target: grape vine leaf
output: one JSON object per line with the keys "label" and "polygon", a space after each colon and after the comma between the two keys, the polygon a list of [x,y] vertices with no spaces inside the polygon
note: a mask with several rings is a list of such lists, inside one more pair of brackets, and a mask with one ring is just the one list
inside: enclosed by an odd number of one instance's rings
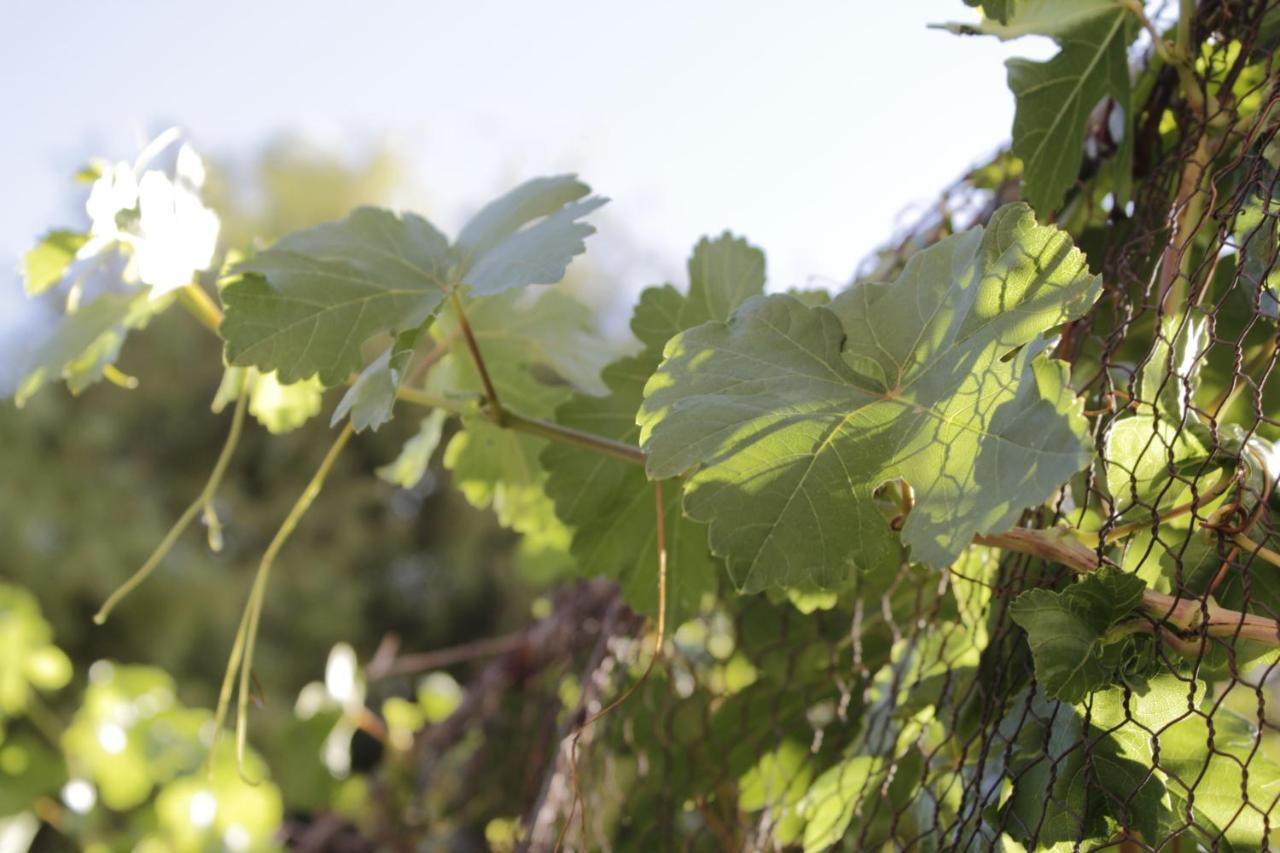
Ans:
{"label": "grape vine leaf", "polygon": [[1138,399],[1156,408],[1163,417],[1180,423],[1188,413],[1188,401],[1193,400],[1200,383],[1200,368],[1206,359],[1211,343],[1208,331],[1208,317],[1201,309],[1191,308],[1185,313],[1166,318],[1138,377]]}
{"label": "grape vine leaf", "polygon": [[341,384],[361,368],[361,344],[377,333],[400,333],[418,327],[432,315],[449,291],[450,258],[446,238],[423,218],[410,213],[401,217],[384,210],[361,207],[342,220],[291,234],[239,266],[245,276],[222,289],[226,312],[220,331],[227,343],[227,358],[232,365],[255,366],[264,372],[276,370],[285,384],[317,374],[326,386]]}
{"label": "grape vine leaf", "polygon": [[[765,260],[761,251],[726,233],[715,240],[703,239],[695,248],[688,265],[689,291],[683,296],[670,285],[645,289],[635,309],[630,327],[644,346],[642,353],[617,360],[603,370],[607,396],[578,395],[555,410],[557,423],[623,442],[635,443],[640,435],[634,416],[642,401],[644,385],[660,363],[663,347],[673,335],[705,322],[726,319],[743,300],[763,292]],[[657,611],[655,505],[653,487],[641,469],[618,460],[585,454],[576,449],[551,444],[541,458],[550,475],[546,486],[561,519],[575,530],[570,551],[584,569],[618,578],[628,602],[639,611],[652,614]],[[682,516],[679,489],[673,486],[663,491],[665,523],[668,540],[668,619],[673,625],[698,612],[703,595],[716,589],[716,568],[707,548],[705,527]]]}
{"label": "grape vine leaf", "polygon": [[354,431],[360,432],[366,429],[376,430],[391,419],[397,394],[405,378],[405,373],[422,330],[420,326],[397,335],[391,346],[366,367],[340,400],[331,418],[331,426],[335,426],[349,415]]}
{"label": "grape vine leaf", "polygon": [[23,274],[25,291],[30,296],[38,295],[59,282],[74,259],[78,250],[88,241],[88,235],[67,229],[55,229],[46,233],[23,257]]}
{"label": "grape vine leaf", "polygon": [[227,313],[221,328],[230,364],[279,371],[282,381],[291,382],[317,373],[326,387],[342,383],[362,368],[361,346],[375,334],[397,335],[416,328],[432,317],[448,294],[467,284],[478,295],[558,280],[593,229],[578,220],[605,202],[595,197],[565,204],[565,198],[579,198],[589,190],[570,175],[526,183],[481,211],[454,248],[428,220],[411,213],[400,216],[385,210],[361,207],[344,219],[291,234],[237,267],[245,275],[222,290]]}
{"label": "grape vine leaf", "polygon": [[64,379],[73,394],[78,394],[100,379],[107,365],[114,363],[128,331],[142,326],[155,314],[168,304],[166,300],[150,300],[149,287],[125,293],[106,293],[66,315],[43,341],[22,355],[18,374],[21,378],[14,395],[15,404],[20,408],[47,382],[60,378]]}
{"label": "grape vine leaf", "polygon": [[[1121,514],[1139,506],[1150,512],[1157,510],[1157,504],[1173,504],[1181,501],[1209,454],[1194,432],[1167,418],[1158,419],[1144,414],[1119,420],[1109,431],[1105,456],[1107,488],[1116,503],[1116,513]],[[1201,483],[1201,491],[1208,484]]]}
{"label": "grape vine leaf", "polygon": [[[512,291],[468,301],[466,309],[469,322],[502,404],[526,417],[547,418],[572,392],[567,380],[592,388],[599,386],[599,365],[606,357],[607,348],[594,329],[594,318],[589,309],[566,294],[549,290],[531,302],[523,292]],[[445,449],[444,464],[468,500],[479,508],[493,507],[501,523],[526,535],[544,535],[561,527],[544,489],[546,474],[539,457],[548,442],[532,435],[499,428],[475,411],[463,416],[464,429],[455,434]],[[464,349],[452,355],[434,369],[430,379],[442,389],[482,394],[484,386]],[[456,318],[445,314],[434,329],[440,341],[456,338]]]}
{"label": "grape vine leaf", "polygon": [[1000,810],[1001,824],[1012,837],[1035,849],[1045,849],[1058,842],[1069,842],[1098,834],[1096,824],[1101,822],[1098,812],[1088,810],[1087,757],[1082,745],[1082,722],[1070,705],[1046,700],[1039,691],[1029,695],[1023,693],[1010,703],[1010,710],[999,726],[999,734],[1014,746],[1006,752],[1003,771],[1011,783],[1011,794]]}
{"label": "grape vine leaf", "polygon": [[411,489],[421,481],[440,442],[447,413],[441,409],[434,409],[421,420],[418,432],[404,444],[400,453],[394,461],[378,468],[376,473],[383,480],[405,489]]}
{"label": "grape vine leaf", "polygon": [[571,259],[585,250],[584,240],[596,229],[579,220],[606,203],[607,199],[597,197],[585,198],[591,189],[572,174],[529,181],[483,208],[463,228],[456,245],[461,277],[476,295],[488,295],[532,284],[551,284],[561,280]]}
{"label": "grape vine leaf", "polygon": [[1118,755],[1141,768],[1154,768],[1149,775],[1162,781],[1173,804],[1169,823],[1180,830],[1190,822],[1196,833],[1210,845],[1229,844],[1235,850],[1266,850],[1267,832],[1274,827],[1267,818],[1280,796],[1280,766],[1265,747],[1259,749],[1262,736],[1256,726],[1207,693],[1206,683],[1170,673],[1149,679],[1142,694],[1118,687],[1095,694],[1090,701],[1090,724],[1112,736]]}
{"label": "grape vine leaf", "polygon": [[[1062,49],[1052,60],[1040,62],[1017,58],[1007,61],[1008,83],[1016,98],[1012,150],[1024,163],[1023,197],[1044,216],[1056,209],[1077,177],[1084,156],[1083,141],[1091,111],[1103,98],[1112,97],[1127,124],[1131,118],[1129,69],[1126,48],[1136,32],[1135,17],[1117,6],[1114,10],[1057,36]],[[1121,161],[1121,173],[1127,174],[1126,162],[1131,156],[1130,131],[1124,130],[1117,156]]]}
{"label": "grape vine leaf", "polygon": [[744,591],[808,583],[831,588],[848,578],[854,568],[881,568],[898,562],[897,541],[873,497],[882,484],[901,477],[911,485],[916,499],[901,536],[921,563],[949,565],[978,532],[999,532],[1014,525],[1024,508],[1042,502],[1090,460],[1085,421],[1066,381],[1065,365],[1039,356],[1051,346],[1043,332],[1082,315],[1097,298],[1101,281],[1087,271],[1084,257],[1059,229],[1037,225],[1028,206],[1016,203],[997,210],[989,225],[954,235],[913,256],[894,285],[856,284],[827,306],[806,306],[786,294],[751,299],[726,322],[706,323],[669,341],[661,367],[648,382],[638,419],[650,477],[662,480],[697,468],[686,482],[684,509],[693,519],[709,523],[712,552],[727,559],[730,574]]}
{"label": "grape vine leaf", "polygon": [[289,384],[282,384],[275,372],[257,375],[254,379],[250,391],[249,411],[271,434],[284,434],[299,428],[318,413],[322,405],[324,388],[315,376]]}
{"label": "grape vine leaf", "polygon": [[1106,631],[1140,605],[1146,586],[1140,577],[1108,568],[1102,568],[1059,592],[1043,589],[1028,590],[1020,595],[1010,607],[1011,618],[1027,632],[1038,682],[1048,697],[1072,703],[1080,702],[1088,693],[1098,690],[1110,682],[1120,661],[1121,644],[1107,641]]}
{"label": "grape vine leaf", "polygon": [[1004,40],[1015,39],[1025,35],[1060,36],[1082,26],[1103,15],[1113,14],[1121,8],[1117,0],[1020,0],[1020,2],[1001,2],[995,12],[984,3],[984,20],[977,24],[963,23],[947,23],[939,27],[960,35],[992,35]]}

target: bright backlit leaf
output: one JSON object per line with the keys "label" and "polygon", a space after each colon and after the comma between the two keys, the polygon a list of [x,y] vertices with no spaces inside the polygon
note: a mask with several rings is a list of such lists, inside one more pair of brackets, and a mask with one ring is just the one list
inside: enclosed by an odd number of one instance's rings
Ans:
{"label": "bright backlit leaf", "polygon": [[418,432],[404,444],[400,453],[394,461],[377,469],[377,474],[381,479],[406,489],[413,488],[421,481],[440,442],[446,415],[443,410],[435,409],[421,420]]}
{"label": "bright backlit leaf", "polygon": [[[1126,49],[1136,29],[1136,19],[1129,13],[1118,8],[1105,15],[1095,17],[1083,25],[1057,35],[1062,50],[1051,60],[1040,62],[1017,58],[1007,61],[1008,82],[1017,102],[1012,135],[1014,152],[1024,163],[1024,197],[1038,213],[1047,216],[1059,206],[1069,188],[1075,183],[1084,156],[1083,142],[1090,114],[1103,98],[1112,97],[1127,123],[1131,117],[1129,68]],[[1119,156],[1127,159],[1132,149],[1125,131]]]}
{"label": "bright backlit leaf", "polygon": [[100,379],[106,367],[115,362],[128,331],[142,326],[165,306],[166,302],[151,300],[147,287],[132,293],[107,293],[61,318],[57,326],[38,344],[22,355],[19,374],[22,378],[15,393],[15,404],[20,407],[47,382],[63,378],[73,394],[78,394]]}
{"label": "bright backlit leaf", "polygon": [[978,532],[1000,532],[1014,526],[1023,510],[1047,499],[1090,459],[1084,421],[1060,363],[1041,357],[1051,344],[1043,333],[1082,314],[1097,299],[1100,283],[1066,235],[1055,228],[1038,226],[1026,205],[1007,205],[987,226],[956,235],[914,255],[893,285],[856,285],[827,306],[809,307],[787,295],[752,299],[725,322],[709,322],[670,341],[662,366],[648,383],[639,417],[650,477],[665,478],[694,470],[685,487],[685,512],[710,526],[711,549],[728,560],[730,573],[743,590],[810,583],[834,588],[857,567],[881,567],[897,560],[895,537],[874,498],[881,485],[901,477],[914,489],[915,503],[901,534],[916,559],[932,566],[948,566]]}
{"label": "bright backlit leaf", "polygon": [[89,238],[86,234],[65,229],[54,229],[45,234],[35,246],[27,251],[23,258],[23,274],[26,293],[32,296],[40,294],[60,281],[79,250]]}

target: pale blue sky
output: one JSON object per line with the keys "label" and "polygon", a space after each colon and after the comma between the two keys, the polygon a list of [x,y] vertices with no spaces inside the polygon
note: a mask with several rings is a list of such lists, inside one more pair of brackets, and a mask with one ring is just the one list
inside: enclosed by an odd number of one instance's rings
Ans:
{"label": "pale blue sky", "polygon": [[[898,211],[927,198],[1007,138],[1014,105],[1005,85],[1003,59],[1011,55],[1045,56],[1042,45],[959,37],[926,28],[927,22],[975,17],[960,0],[897,2],[860,0],[583,2],[575,0],[362,3],[136,0],[108,3],[2,0],[4,48],[0,53],[0,161],[7,165],[0,205],[0,269],[15,270],[18,255],[44,227],[78,221],[78,202],[67,176],[92,154],[131,159],[138,135],[180,123],[202,152],[240,158],[273,134],[295,130],[341,146],[388,136],[409,157],[441,225],[452,228],[476,202],[524,177],[573,169],[613,200],[591,252],[627,251],[638,257],[645,276],[676,275],[697,236],[730,228],[767,249],[773,286],[845,280],[864,255],[892,233]],[[0,337],[16,321],[16,274],[0,282]]]}

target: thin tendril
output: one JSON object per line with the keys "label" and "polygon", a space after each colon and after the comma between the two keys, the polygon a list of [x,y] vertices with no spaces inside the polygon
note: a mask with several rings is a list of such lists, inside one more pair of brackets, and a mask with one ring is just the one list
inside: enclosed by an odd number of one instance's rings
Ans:
{"label": "thin tendril", "polygon": [[93,618],[99,626],[105,622],[114,608],[131,592],[144,582],[171,551],[182,534],[199,515],[212,512],[211,503],[224,477],[242,434],[249,394],[243,390],[237,401],[227,439],[205,486],[197,498],[179,517],[143,565],[111,594]]}
{"label": "thin tendril", "polygon": [[253,659],[258,627],[265,597],[265,590],[271,569],[281,549],[320,492],[339,455],[354,433],[352,425],[348,422],[330,448],[321,464],[279,528],[262,557],[234,643],[221,689],[215,719],[214,743],[210,750],[211,758],[228,713],[232,690],[237,670],[239,674],[236,727],[236,749],[237,767],[241,777],[250,784],[257,783],[246,775],[244,761],[247,748],[247,723]]}

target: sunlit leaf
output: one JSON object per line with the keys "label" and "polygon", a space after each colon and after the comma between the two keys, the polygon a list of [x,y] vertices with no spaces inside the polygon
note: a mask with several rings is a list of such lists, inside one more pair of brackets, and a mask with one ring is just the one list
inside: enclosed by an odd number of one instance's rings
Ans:
{"label": "sunlit leaf", "polygon": [[874,496],[882,484],[902,477],[913,487],[916,501],[901,534],[915,558],[935,567],[950,564],[978,532],[1000,532],[1012,526],[1025,508],[1045,500],[1089,460],[1085,425],[1060,363],[1041,357],[1051,343],[1042,333],[1083,313],[1098,296],[1099,282],[1063,232],[1037,224],[1025,204],[1002,207],[988,226],[957,235],[915,255],[893,285],[856,285],[826,307],[809,307],[784,294],[750,300],[728,320],[699,326],[670,341],[662,367],[648,383],[639,417],[650,477],[664,479],[696,468],[685,487],[685,510],[692,518],[709,523],[712,550],[728,559],[730,573],[743,590],[808,583],[833,588],[855,569],[897,565],[896,539]]}
{"label": "sunlit leaf", "polygon": [[100,379],[106,367],[114,362],[129,330],[143,325],[164,307],[165,302],[150,300],[147,288],[131,293],[107,293],[65,316],[49,334],[22,357],[18,373],[22,377],[14,396],[15,404],[21,408],[45,383],[59,379],[64,380],[73,394],[78,394]]}
{"label": "sunlit leaf", "polygon": [[40,294],[60,281],[80,248],[86,243],[89,235],[65,229],[55,229],[46,233],[35,246],[23,255],[23,268],[24,286],[28,296]]}
{"label": "sunlit leaf", "polygon": [[[1041,216],[1052,214],[1076,180],[1084,155],[1083,141],[1091,112],[1103,98],[1112,97],[1127,123],[1131,120],[1129,69],[1126,49],[1136,30],[1136,18],[1119,8],[1057,36],[1063,50],[1047,62],[1011,58],[1007,63],[1009,85],[1017,100],[1012,136],[1013,151],[1024,163],[1024,197]],[[1126,131],[1119,156],[1131,157],[1130,133]]]}

